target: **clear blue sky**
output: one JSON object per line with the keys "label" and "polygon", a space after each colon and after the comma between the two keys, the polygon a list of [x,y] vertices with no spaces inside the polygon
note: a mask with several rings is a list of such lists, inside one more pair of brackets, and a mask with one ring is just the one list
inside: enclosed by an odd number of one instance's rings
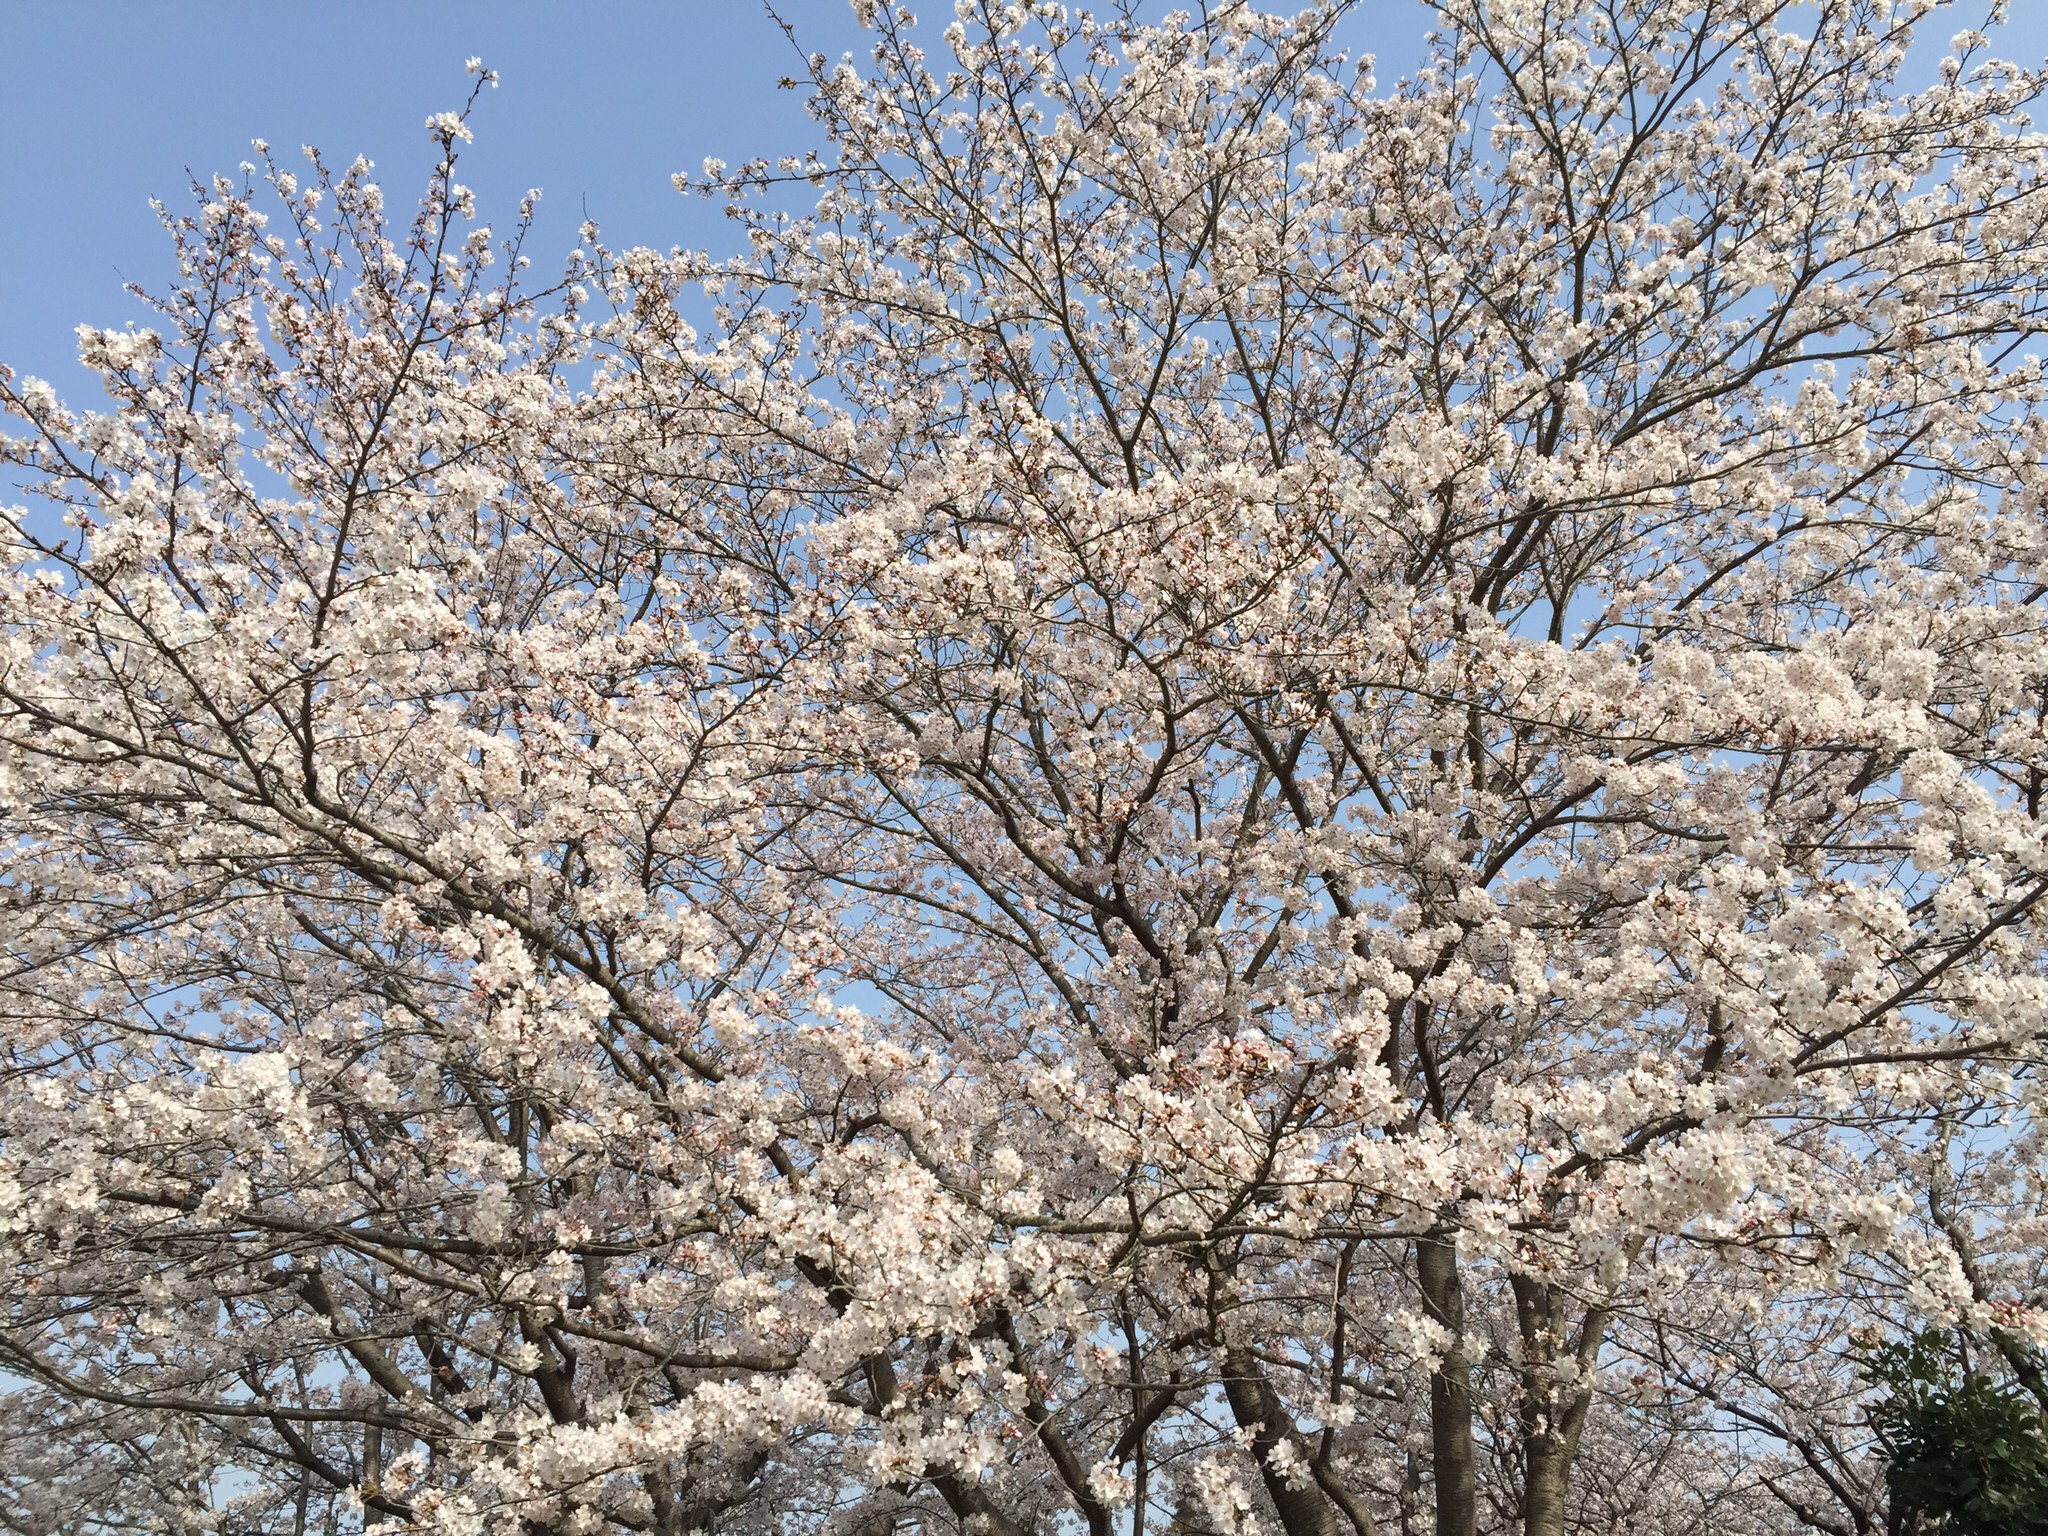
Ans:
{"label": "clear blue sky", "polygon": [[[478,54],[503,77],[481,103],[461,172],[487,220],[504,225],[525,187],[543,187],[543,225],[529,249],[543,270],[573,246],[585,208],[617,244],[717,246],[729,239],[713,204],[676,195],[668,178],[712,155],[731,161],[800,150],[816,140],[799,94],[776,89],[777,78],[799,72],[797,54],[755,0],[0,0],[0,358],[87,404],[73,358],[78,323],[117,324],[137,314],[120,289],[126,279],[157,288],[169,272],[168,246],[147,205],[152,194],[179,206],[188,176],[234,170],[261,136],[291,169],[299,144],[317,144],[333,165],[369,155],[395,206],[409,203],[432,165],[424,118],[459,106],[469,87],[463,60]],[[778,7],[810,48],[836,55],[861,43],[846,0],[782,0]]]}
{"label": "clear blue sky", "polygon": [[[480,54],[504,79],[482,104],[462,174],[488,218],[501,224],[526,186],[545,189],[536,264],[570,248],[586,208],[615,244],[722,246],[729,237],[713,205],[678,197],[668,179],[712,155],[732,162],[799,151],[817,141],[798,94],[775,88],[798,60],[758,0],[0,0],[0,54],[7,61],[0,101],[0,360],[51,380],[82,405],[97,396],[72,360],[76,324],[118,324],[136,313],[119,289],[125,279],[159,287],[168,272],[167,246],[146,205],[151,194],[178,201],[187,176],[234,169],[260,135],[283,156],[313,142],[339,165],[361,152],[375,161],[394,202],[409,201],[430,165],[424,117],[459,105],[467,87],[463,59]],[[1363,0],[1347,27],[1349,47],[1379,53],[1385,79],[1414,57],[1424,15],[1416,0]],[[835,54],[862,44],[845,0],[778,0],[806,48]],[[2014,22],[2001,51],[2032,62],[2048,54],[2048,0],[2013,0]],[[1937,41],[1982,17],[1987,0],[1965,0],[1928,30]],[[951,0],[921,0],[920,12],[944,20]]]}

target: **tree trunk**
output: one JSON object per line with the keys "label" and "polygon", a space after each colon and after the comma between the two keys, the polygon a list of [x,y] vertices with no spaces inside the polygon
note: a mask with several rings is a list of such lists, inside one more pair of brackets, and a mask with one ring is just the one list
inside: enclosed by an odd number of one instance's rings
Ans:
{"label": "tree trunk", "polygon": [[[1238,1426],[1253,1433],[1252,1451],[1265,1487],[1287,1536],[1338,1536],[1337,1509],[1314,1479],[1310,1465],[1312,1451],[1249,1350],[1232,1346],[1224,1351],[1226,1394]],[[1285,1444],[1293,1454],[1286,1472],[1275,1465],[1271,1454]]]}
{"label": "tree trunk", "polygon": [[383,1522],[383,1513],[368,1502],[370,1497],[381,1497],[383,1472],[382,1461],[383,1439],[381,1425],[369,1424],[364,1427],[362,1466],[362,1491],[365,1496],[364,1521],[365,1527]]}
{"label": "tree trunk", "polygon": [[1448,1235],[1417,1239],[1416,1250],[1418,1281],[1429,1317],[1452,1332],[1453,1344],[1431,1379],[1432,1450],[1436,1515],[1435,1536],[1476,1536],[1476,1481],[1469,1364],[1464,1338],[1464,1309],[1455,1248]]}
{"label": "tree trunk", "polygon": [[[1521,1425],[1525,1474],[1522,1503],[1524,1536],[1564,1536],[1569,1479],[1591,1399],[1588,1377],[1604,1335],[1606,1308],[1589,1310],[1574,1348],[1565,1350],[1565,1298],[1549,1283],[1526,1276],[1511,1277],[1523,1350]],[[1569,1361],[1570,1384],[1560,1381],[1557,1366],[1561,1354]]]}
{"label": "tree trunk", "polygon": [[1532,1436],[1525,1439],[1525,1481],[1523,1493],[1524,1536],[1563,1536],[1570,1461],[1570,1454],[1553,1436]]}

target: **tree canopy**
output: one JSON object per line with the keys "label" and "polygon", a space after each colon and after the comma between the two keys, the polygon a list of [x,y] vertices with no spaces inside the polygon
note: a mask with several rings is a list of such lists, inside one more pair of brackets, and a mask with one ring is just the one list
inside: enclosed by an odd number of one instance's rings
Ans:
{"label": "tree canopy", "polygon": [[2048,1340],[2043,1166],[2048,619],[2048,145],[2025,116],[2044,82],[1968,30],[1942,48],[1930,0],[1440,0],[1427,63],[1391,82],[1335,48],[1341,4],[1278,18],[1226,0],[1171,15],[964,0],[944,34],[868,0],[869,61],[812,60],[813,152],[678,179],[730,207],[737,256],[585,243],[548,277],[457,179],[469,110],[428,121],[437,161],[417,209],[393,210],[365,166],[257,164],[164,215],[178,264],[151,328],[80,332],[112,403],[89,410],[0,372],[22,493],[0,580],[0,1527],[23,1532],[785,1533],[1141,1536],[1878,1532],[1891,1513],[1858,1342],[1937,1328],[1999,1342],[2013,1394]]}

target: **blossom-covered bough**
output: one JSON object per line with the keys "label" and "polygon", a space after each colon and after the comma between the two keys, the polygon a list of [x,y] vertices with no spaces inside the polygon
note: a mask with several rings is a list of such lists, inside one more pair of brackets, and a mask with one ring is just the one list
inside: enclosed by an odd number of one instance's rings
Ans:
{"label": "blossom-covered bough", "polygon": [[966,0],[945,36],[871,4],[872,67],[813,62],[816,155],[704,173],[747,237],[739,259],[586,245],[546,287],[455,180],[466,112],[430,122],[441,159],[416,219],[392,222],[365,168],[253,169],[168,220],[181,266],[156,330],[82,333],[113,407],[75,412],[36,381],[0,375],[23,480],[0,609],[0,1255],[0,1525],[13,1530],[913,1533],[1867,1532],[1887,1521],[1855,1351],[1937,1321],[2044,1399],[2043,956],[2048,427],[2042,416],[2048,153],[2024,116],[2042,81],[1969,32],[1912,88],[1908,44],[1954,12],[1916,0],[1442,0],[1429,63],[1391,85],[1337,53],[1343,11],[1130,16]]}

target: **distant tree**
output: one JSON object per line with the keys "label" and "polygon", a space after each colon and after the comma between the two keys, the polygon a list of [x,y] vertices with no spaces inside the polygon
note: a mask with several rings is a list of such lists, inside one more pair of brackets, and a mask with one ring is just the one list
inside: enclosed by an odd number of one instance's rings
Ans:
{"label": "distant tree", "polygon": [[17,1531],[296,1533],[378,1522],[424,1532],[1056,1536],[1879,1532],[1886,1470],[1921,1465],[1900,1413],[2003,1414],[2014,1397],[1871,1392],[1842,1341],[1933,1326],[2048,1344],[2042,1164],[2048,748],[2048,150],[2025,116],[2043,83],[1965,31],[1921,90],[1902,84],[1925,0],[1442,0],[1428,64],[1386,85],[1333,51],[1334,9],[1275,19],[1230,3],[1155,18],[968,0],[943,39],[872,3],[873,67],[812,63],[817,153],[685,183],[728,203],[745,248],[731,259],[585,243],[548,285],[456,178],[465,113],[429,122],[440,158],[417,214],[393,216],[365,167],[261,165],[168,218],[179,267],[154,329],[81,333],[112,405],[74,410],[35,379],[0,378],[19,478],[0,615],[0,1518]]}

